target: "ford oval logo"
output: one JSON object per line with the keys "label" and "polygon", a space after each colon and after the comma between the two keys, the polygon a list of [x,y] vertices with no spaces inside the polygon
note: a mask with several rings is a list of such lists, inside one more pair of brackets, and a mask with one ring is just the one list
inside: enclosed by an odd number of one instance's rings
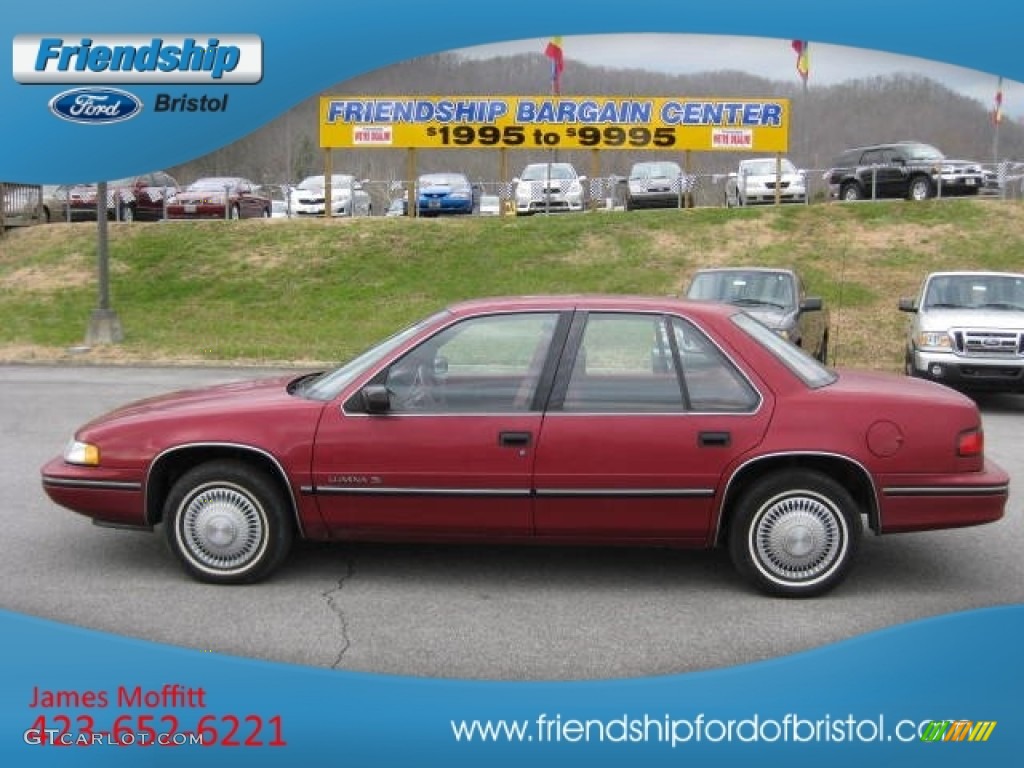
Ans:
{"label": "ford oval logo", "polygon": [[98,124],[120,122],[136,116],[142,109],[142,102],[132,94],[118,89],[101,87],[71,89],[59,94],[49,101],[50,111],[61,119],[81,124]]}

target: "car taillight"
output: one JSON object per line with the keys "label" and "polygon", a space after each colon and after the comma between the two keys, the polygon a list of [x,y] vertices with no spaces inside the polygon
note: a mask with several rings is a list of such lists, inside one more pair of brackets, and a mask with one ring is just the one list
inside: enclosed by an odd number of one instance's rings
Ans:
{"label": "car taillight", "polygon": [[958,435],[957,444],[957,452],[959,456],[964,457],[980,456],[984,452],[984,438],[982,429],[978,428],[963,432]]}

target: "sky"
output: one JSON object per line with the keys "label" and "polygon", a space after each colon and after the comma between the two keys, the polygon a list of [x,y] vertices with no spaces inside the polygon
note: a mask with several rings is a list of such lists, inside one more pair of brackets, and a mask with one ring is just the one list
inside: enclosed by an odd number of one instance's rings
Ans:
{"label": "sky", "polygon": [[[687,74],[728,69],[742,71],[772,80],[799,80],[795,70],[796,55],[789,40],[731,36],[658,34],[563,36],[563,50],[566,63],[563,83],[570,81],[572,61],[615,68],[638,68],[676,74]],[[810,46],[810,72],[808,87],[833,85],[844,81],[899,73],[924,75],[980,103],[987,109],[993,109],[998,80],[998,76],[944,63],[896,54],[813,42]],[[536,38],[475,46],[454,51],[471,59],[544,51],[549,38]],[[1011,80],[1003,80],[1003,114],[1016,119],[1024,116],[1024,85]]]}

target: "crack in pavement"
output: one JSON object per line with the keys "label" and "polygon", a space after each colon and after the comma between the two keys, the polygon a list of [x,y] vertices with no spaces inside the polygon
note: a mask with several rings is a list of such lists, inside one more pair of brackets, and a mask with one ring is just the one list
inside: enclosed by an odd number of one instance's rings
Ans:
{"label": "crack in pavement", "polygon": [[328,607],[337,617],[340,624],[342,644],[340,649],[330,667],[334,670],[338,668],[351,645],[351,641],[348,631],[348,621],[345,613],[336,598],[342,590],[346,582],[352,579],[355,573],[355,563],[354,558],[350,557],[346,559],[346,570],[333,587],[321,593]]}

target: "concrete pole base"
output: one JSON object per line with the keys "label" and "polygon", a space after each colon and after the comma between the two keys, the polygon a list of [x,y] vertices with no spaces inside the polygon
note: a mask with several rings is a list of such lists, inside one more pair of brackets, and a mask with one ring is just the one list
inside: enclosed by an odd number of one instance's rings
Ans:
{"label": "concrete pole base", "polygon": [[111,309],[95,309],[91,314],[86,335],[85,343],[90,346],[106,344],[116,344],[123,341],[123,332],[121,324],[116,312]]}

